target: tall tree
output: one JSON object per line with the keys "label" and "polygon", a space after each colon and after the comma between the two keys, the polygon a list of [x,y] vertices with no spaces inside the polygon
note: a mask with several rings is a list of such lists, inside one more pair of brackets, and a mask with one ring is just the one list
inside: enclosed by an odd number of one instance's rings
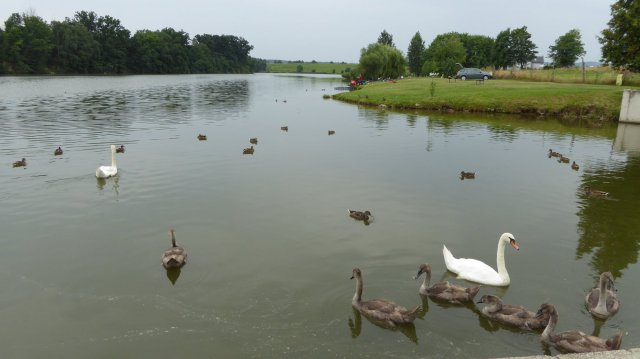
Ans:
{"label": "tall tree", "polygon": [[5,23],[5,46],[7,61],[11,63],[12,71],[20,73],[44,73],[53,47],[51,29],[45,21],[36,15],[30,14],[21,14],[13,13]]}
{"label": "tall tree", "polygon": [[386,31],[386,30],[387,29],[383,30],[378,38],[377,43],[382,44],[388,45],[392,47],[396,47],[395,46],[393,42],[393,36]]}
{"label": "tall tree", "polygon": [[360,68],[364,77],[369,79],[388,78],[397,78],[405,73],[405,60],[403,55],[397,48],[384,44],[374,43],[361,50],[361,54],[359,62]]}
{"label": "tall tree", "polygon": [[130,32],[121,25],[119,20],[108,16],[98,16],[95,12],[79,11],[74,16],[73,22],[83,25],[92,36],[95,41],[99,44],[100,48],[99,54],[95,64],[96,70],[101,73],[123,73],[127,71],[127,60],[130,43]]}
{"label": "tall tree", "polygon": [[535,58],[537,52],[535,51],[536,45],[530,40],[531,34],[527,31],[527,27],[523,25],[523,27],[515,29],[511,31],[511,47],[514,63],[519,64],[521,69],[525,67],[527,63]]}
{"label": "tall tree", "polygon": [[466,51],[466,58],[464,64],[467,67],[478,67],[478,68],[490,66],[492,62],[491,56],[494,43],[494,39],[490,37],[481,35],[470,35],[465,33],[459,35]]}
{"label": "tall tree", "polygon": [[416,32],[412,39],[408,48],[407,56],[408,60],[409,71],[417,76],[420,76],[422,71],[422,66],[424,61],[423,57],[425,48],[425,44],[419,32]]}
{"label": "tall tree", "polygon": [[513,57],[512,50],[511,30],[512,29],[508,28],[500,32],[497,36],[494,43],[492,51],[492,60],[493,64],[496,68],[500,68],[504,69],[515,64]]}
{"label": "tall tree", "polygon": [[4,41],[5,41],[4,31],[1,27],[0,30],[0,74],[4,74],[6,71],[5,67],[6,65]]}
{"label": "tall tree", "polygon": [[52,64],[59,72],[66,73],[79,73],[84,74],[96,72],[96,63],[100,49],[99,45],[93,38],[89,32],[82,24],[68,21],[60,22],[53,21],[52,26],[54,48],[52,60]]}
{"label": "tall tree", "polygon": [[611,18],[608,23],[608,27],[602,31],[602,36],[598,39],[602,46],[602,61],[607,62],[616,67],[622,67],[636,72],[640,72],[640,44],[638,40],[640,35],[640,1],[618,0],[611,7]]}
{"label": "tall tree", "polygon": [[437,35],[425,52],[425,61],[422,69],[423,73],[436,72],[446,75],[453,75],[460,68],[460,64],[464,63],[466,56],[466,51],[458,33],[453,32]]}
{"label": "tall tree", "polygon": [[573,29],[556,39],[555,43],[549,47],[549,55],[553,60],[555,67],[570,67],[574,66],[577,59],[585,54],[584,46],[581,40],[581,35],[579,29]]}

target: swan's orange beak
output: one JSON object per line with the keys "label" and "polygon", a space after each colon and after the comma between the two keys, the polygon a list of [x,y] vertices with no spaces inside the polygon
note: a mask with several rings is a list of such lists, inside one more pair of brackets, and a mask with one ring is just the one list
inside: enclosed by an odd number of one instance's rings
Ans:
{"label": "swan's orange beak", "polygon": [[510,242],[511,246],[516,250],[519,250],[519,246],[517,245],[515,240],[513,239],[511,239]]}

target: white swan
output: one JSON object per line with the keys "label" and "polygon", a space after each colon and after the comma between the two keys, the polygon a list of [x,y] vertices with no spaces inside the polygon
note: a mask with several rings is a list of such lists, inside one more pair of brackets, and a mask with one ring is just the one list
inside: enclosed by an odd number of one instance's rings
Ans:
{"label": "white swan", "polygon": [[114,176],[117,174],[116,157],[115,159],[116,151],[116,147],[115,145],[111,145],[112,158],[112,162],[111,166],[100,166],[96,171],[96,177],[101,178],[106,178]]}
{"label": "white swan", "polygon": [[457,274],[459,279],[464,279],[482,284],[497,286],[508,286],[511,282],[505,265],[504,254],[504,247],[508,242],[514,249],[519,250],[513,235],[510,233],[503,233],[499,240],[497,250],[497,265],[498,271],[496,272],[493,268],[482,262],[474,259],[460,258],[455,258],[445,245],[443,248],[443,253],[446,266],[449,271]]}

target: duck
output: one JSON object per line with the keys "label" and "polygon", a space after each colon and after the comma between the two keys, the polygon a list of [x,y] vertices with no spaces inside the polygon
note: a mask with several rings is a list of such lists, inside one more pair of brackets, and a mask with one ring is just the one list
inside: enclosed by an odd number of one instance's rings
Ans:
{"label": "duck", "polygon": [[13,163],[13,167],[26,167],[27,163],[25,158],[21,158],[23,159],[16,161]]}
{"label": "duck", "polygon": [[552,304],[544,303],[537,312],[536,316],[549,315],[549,320],[547,325],[541,335],[541,341],[545,343],[553,346],[560,351],[564,353],[578,353],[617,350],[621,347],[622,336],[621,332],[605,340],[595,336],[588,335],[579,331],[567,331],[554,334],[553,332],[558,320],[558,314],[555,308]]}
{"label": "duck", "polygon": [[446,266],[448,270],[458,275],[458,278],[463,279],[482,284],[494,286],[508,286],[510,283],[510,278],[506,268],[504,257],[504,246],[508,243],[516,250],[520,250],[516,242],[514,236],[510,233],[504,233],[500,236],[497,248],[497,271],[488,265],[476,259],[459,258],[455,258],[445,245],[443,245],[443,254]]}
{"label": "duck", "polygon": [[577,171],[578,169],[579,171],[579,165],[574,162],[576,161],[573,161],[571,165],[571,167],[572,169]]}
{"label": "duck", "polygon": [[54,150],[54,155],[59,156],[57,155],[62,155],[63,153],[63,151],[60,146],[58,148]]}
{"label": "duck", "polygon": [[258,139],[256,138],[250,138],[250,141],[248,141],[252,144],[256,144],[258,143]]}
{"label": "duck", "polygon": [[335,135],[335,130],[328,130],[328,135]]}
{"label": "duck", "polygon": [[250,148],[247,148],[243,149],[243,154],[252,154],[254,153],[254,149],[252,145]]}
{"label": "duck", "polygon": [[537,318],[537,313],[532,312],[520,305],[516,305],[504,304],[500,298],[494,295],[483,295],[478,303],[488,304],[480,310],[482,314],[492,320],[505,325],[516,327],[523,330],[542,330],[547,326],[549,319],[549,314],[544,314]]}
{"label": "duck", "polygon": [[281,130],[284,131],[288,131],[288,126],[284,126],[280,127]]}
{"label": "duck", "polygon": [[175,269],[180,268],[186,264],[187,254],[183,247],[177,245],[175,237],[175,230],[171,228],[170,233],[172,246],[163,253],[162,260],[162,265],[167,269]]}
{"label": "duck", "polygon": [[558,161],[560,163],[569,163],[570,159],[569,158],[562,155],[560,155]]}
{"label": "duck", "polygon": [[372,216],[371,212],[367,210],[365,211],[361,211],[351,210],[349,209],[348,211],[351,218],[362,221],[368,221],[371,216]]}
{"label": "duck", "polygon": [[549,149],[548,156],[551,157],[558,157],[562,156],[559,152],[555,152],[551,149]]}
{"label": "duck", "polygon": [[584,189],[586,194],[593,197],[605,197],[609,195],[609,193],[604,191],[592,189],[591,187],[587,186],[585,186]]}
{"label": "duck", "polygon": [[467,179],[475,179],[475,172],[469,172],[461,171],[460,175],[460,179],[462,180]]}
{"label": "duck", "polygon": [[413,322],[422,309],[420,305],[410,310],[398,305],[392,301],[381,299],[375,299],[364,301],[362,300],[363,284],[362,273],[359,268],[353,268],[351,279],[356,279],[356,290],[352,300],[352,306],[362,314],[376,321],[382,322],[391,327],[403,324],[408,324]]}
{"label": "duck", "polygon": [[111,145],[112,161],[111,166],[99,166],[95,173],[97,178],[106,178],[111,177],[116,175],[118,171],[116,163],[116,159],[115,157],[116,151],[116,147],[115,145]]}
{"label": "duck", "polygon": [[417,273],[414,278],[416,280],[425,272],[425,277],[422,284],[419,289],[420,294],[427,296],[433,300],[445,301],[452,304],[462,304],[472,302],[474,298],[480,290],[480,286],[470,287],[470,288],[458,285],[452,284],[447,281],[437,283],[430,287],[429,286],[431,278],[431,268],[429,264],[421,264]]}
{"label": "duck", "polygon": [[207,136],[203,134],[198,134],[197,139],[201,141],[206,140],[207,140]]}
{"label": "duck", "polygon": [[124,153],[125,151],[124,145],[120,145],[122,146],[116,148],[116,153]]}
{"label": "duck", "polygon": [[591,290],[585,297],[585,303],[589,312],[595,317],[602,319],[606,319],[618,312],[620,304],[615,292],[612,290],[614,287],[613,275],[609,272],[604,272],[600,275],[599,282],[599,286]]}

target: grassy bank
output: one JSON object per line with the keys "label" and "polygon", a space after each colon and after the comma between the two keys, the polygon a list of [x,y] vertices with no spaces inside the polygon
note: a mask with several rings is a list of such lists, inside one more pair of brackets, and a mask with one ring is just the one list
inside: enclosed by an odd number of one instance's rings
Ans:
{"label": "grassy bank", "polygon": [[267,72],[274,73],[298,73],[298,66],[302,65],[302,73],[338,74],[340,74],[353,68],[357,65],[355,64],[329,63],[316,63],[307,62],[303,63],[276,63],[267,65]]}
{"label": "grassy bank", "polygon": [[575,122],[586,121],[587,124],[596,126],[605,122],[614,122],[618,120],[622,93],[626,87],[603,85],[594,85],[504,80],[489,80],[477,85],[475,80],[457,81],[442,79],[414,78],[401,80],[395,83],[387,82],[371,83],[358,90],[334,95],[334,99],[366,105],[384,105],[391,108],[418,109],[453,112],[457,111],[494,113],[525,114],[540,116],[556,117]]}
{"label": "grassy bank", "polygon": [[[615,84],[617,75],[621,73],[609,67],[593,67],[591,68],[585,68],[584,76],[581,68],[567,68],[536,70],[529,69],[521,70],[498,70],[493,71],[495,79],[507,79],[529,81],[572,83],[603,84],[607,84],[611,85]],[[640,74],[627,72],[623,74],[623,85],[628,86],[640,86]]]}

